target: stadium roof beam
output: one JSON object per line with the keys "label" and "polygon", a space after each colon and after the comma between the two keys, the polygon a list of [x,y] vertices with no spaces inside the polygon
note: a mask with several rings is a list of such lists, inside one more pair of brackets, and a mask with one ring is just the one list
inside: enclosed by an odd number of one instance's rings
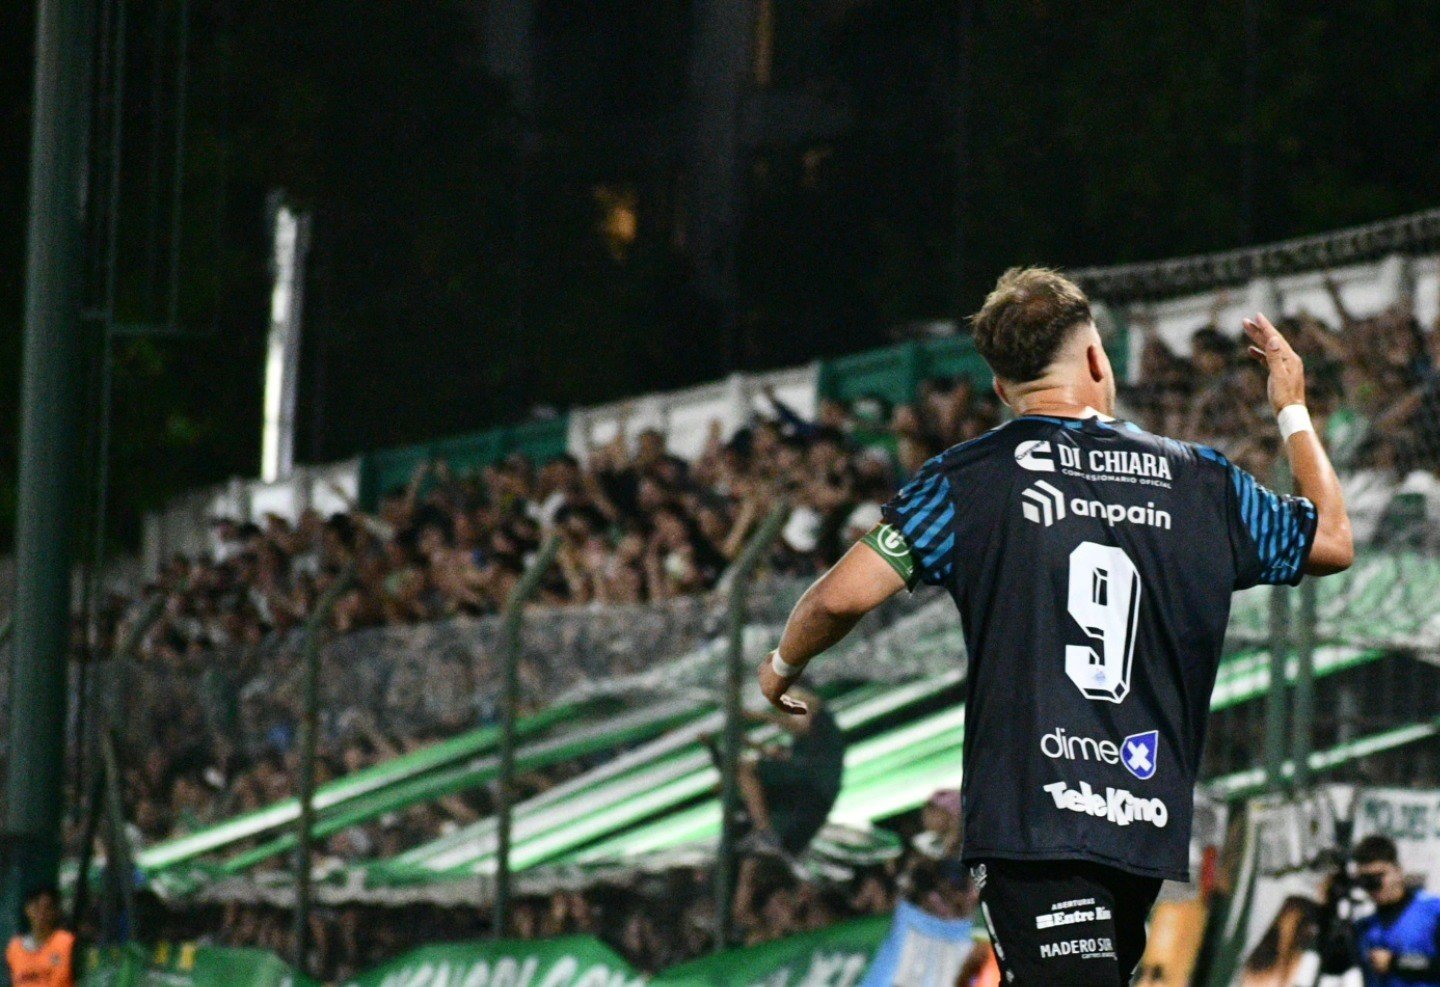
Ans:
{"label": "stadium roof beam", "polygon": [[1412,253],[1440,247],[1440,208],[1319,235],[1295,238],[1257,247],[1152,262],[1078,269],[1070,273],[1091,295],[1111,302],[1197,292],[1248,282],[1256,278],[1306,272],[1370,260],[1397,253]]}

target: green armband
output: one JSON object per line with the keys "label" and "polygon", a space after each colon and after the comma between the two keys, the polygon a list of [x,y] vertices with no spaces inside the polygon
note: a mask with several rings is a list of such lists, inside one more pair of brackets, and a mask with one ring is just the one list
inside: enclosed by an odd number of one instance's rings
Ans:
{"label": "green armband", "polygon": [[870,547],[896,571],[904,581],[907,588],[913,589],[919,578],[918,568],[908,542],[902,533],[887,522],[882,522],[876,526],[860,540]]}

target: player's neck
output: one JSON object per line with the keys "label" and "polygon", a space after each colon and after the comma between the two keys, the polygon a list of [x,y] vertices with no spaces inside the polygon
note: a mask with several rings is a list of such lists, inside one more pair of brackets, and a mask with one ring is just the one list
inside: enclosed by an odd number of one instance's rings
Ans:
{"label": "player's neck", "polygon": [[1079,389],[1065,383],[1040,386],[1012,396],[1010,404],[1017,416],[1039,416],[1082,419],[1098,416],[1106,421],[1113,416],[1103,407],[1106,402],[1095,400],[1092,395],[1082,393]]}

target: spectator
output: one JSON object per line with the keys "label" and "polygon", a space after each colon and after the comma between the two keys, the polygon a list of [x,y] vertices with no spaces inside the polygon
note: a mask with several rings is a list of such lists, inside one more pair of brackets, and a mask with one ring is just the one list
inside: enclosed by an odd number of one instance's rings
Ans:
{"label": "spectator", "polygon": [[845,745],[843,735],[832,713],[816,695],[806,692],[802,698],[810,705],[805,715],[784,715],[771,710],[747,712],[748,720],[771,723],[792,735],[791,747],[767,747],[759,749],[757,757],[741,759],[738,775],[741,796],[753,827],[741,847],[751,853],[796,855],[803,851],[826,821],[838,795],[843,774]]}
{"label": "spectator", "polygon": [[1358,920],[1354,925],[1359,964],[1364,972],[1367,987],[1437,987],[1440,983],[1440,897],[1407,885],[1394,841],[1378,833],[1362,839],[1354,848],[1351,858],[1356,870],[1358,883],[1377,906],[1374,913]]}
{"label": "spectator", "polygon": [[75,943],[74,935],[61,927],[60,900],[58,890],[51,885],[30,892],[24,899],[24,914],[29,926],[29,934],[12,939],[6,953],[11,983],[17,987],[74,987],[75,981],[73,970]]}

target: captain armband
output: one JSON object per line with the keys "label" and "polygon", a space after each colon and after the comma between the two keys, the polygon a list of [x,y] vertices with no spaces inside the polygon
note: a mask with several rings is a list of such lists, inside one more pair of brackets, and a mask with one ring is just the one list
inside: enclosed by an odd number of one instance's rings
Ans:
{"label": "captain armband", "polygon": [[881,522],[869,531],[861,540],[889,564],[904,581],[907,588],[913,589],[920,577],[919,569],[908,541],[900,531],[887,522]]}

